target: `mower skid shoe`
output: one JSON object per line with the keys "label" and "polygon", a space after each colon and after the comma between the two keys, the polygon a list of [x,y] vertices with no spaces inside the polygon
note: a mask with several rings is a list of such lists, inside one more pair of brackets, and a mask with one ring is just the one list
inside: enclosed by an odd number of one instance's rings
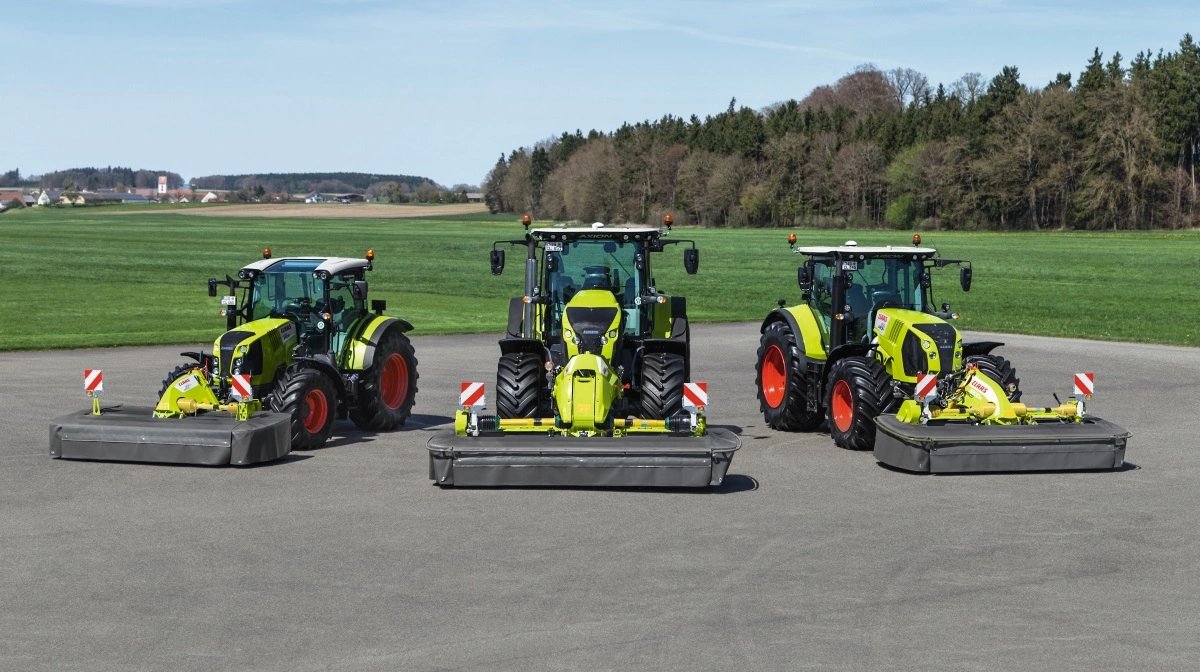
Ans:
{"label": "mower skid shoe", "polygon": [[1131,434],[1122,427],[1095,417],[1086,418],[1083,422],[1046,422],[1034,425],[991,426],[956,423],[917,425],[902,422],[893,416],[880,416],[875,419],[877,430],[874,456],[881,463],[912,472],[947,473],[1042,471],[1109,470],[1123,467],[1126,443]]}
{"label": "mower skid shoe", "polygon": [[101,415],[92,415],[90,411],[82,411],[56,418],[49,426],[49,453],[52,458],[204,465],[247,465],[275,460],[289,454],[291,445],[291,415],[261,412],[242,422],[227,413],[208,413],[192,417],[163,419],[153,417],[153,408],[123,406],[103,410]]}
{"label": "mower skid shoe", "polygon": [[669,435],[583,438],[528,434],[459,436],[451,431],[443,431],[431,437],[427,444],[430,455],[430,477],[439,486],[482,487],[512,486],[585,487],[667,487],[700,488],[720,485],[740,444],[739,436],[723,429],[711,429],[702,437]]}

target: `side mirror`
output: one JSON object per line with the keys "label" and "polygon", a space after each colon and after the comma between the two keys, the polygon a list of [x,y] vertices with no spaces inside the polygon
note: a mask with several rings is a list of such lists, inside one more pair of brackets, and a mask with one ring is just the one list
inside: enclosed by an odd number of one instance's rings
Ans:
{"label": "side mirror", "polygon": [[699,250],[695,248],[684,249],[683,259],[685,269],[688,274],[696,274],[698,270],[699,258]]}
{"label": "side mirror", "polygon": [[960,283],[964,292],[970,291],[972,279],[972,268],[968,266],[960,268]]}
{"label": "side mirror", "polygon": [[505,260],[505,252],[502,250],[495,250],[495,249],[490,252],[490,259],[491,271],[493,275],[500,275],[503,271]]}
{"label": "side mirror", "polygon": [[812,270],[809,266],[805,265],[799,267],[797,273],[798,283],[801,290],[806,292],[811,290],[812,286]]}
{"label": "side mirror", "polygon": [[362,280],[358,280],[353,282],[350,288],[352,297],[356,300],[362,301],[366,298],[368,291],[368,285],[366,281]]}
{"label": "side mirror", "polygon": [[217,295],[216,286],[217,282],[215,278],[208,278],[208,295],[211,297],[216,297]]}
{"label": "side mirror", "polygon": [[922,287],[927,290],[931,288],[931,278],[930,274],[926,271],[921,274],[920,278],[920,282]]}

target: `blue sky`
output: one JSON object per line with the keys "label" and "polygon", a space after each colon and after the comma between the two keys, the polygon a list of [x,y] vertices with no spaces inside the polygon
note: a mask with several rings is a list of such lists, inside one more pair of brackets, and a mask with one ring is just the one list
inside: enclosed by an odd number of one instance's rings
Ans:
{"label": "blue sky", "polygon": [[989,79],[1005,65],[1017,65],[1026,84],[1043,85],[1059,71],[1079,72],[1095,47],[1130,57],[1140,50],[1174,49],[1185,32],[1200,33],[1200,3],[1171,0],[1138,5],[1104,0],[1035,3],[1004,0],[914,1],[905,2],[789,0],[729,2],[625,1],[410,2],[373,0],[1,0],[0,64],[8,75],[0,106],[0,171],[18,167],[26,174],[86,165],[114,165],[173,170],[187,177],[217,173],[356,171],[426,175],[443,184],[479,183],[500,154],[567,130],[613,130],[624,121],[720,113],[732,97],[753,109],[803,95],[869,61],[883,68],[912,67],[945,84],[972,70]]}

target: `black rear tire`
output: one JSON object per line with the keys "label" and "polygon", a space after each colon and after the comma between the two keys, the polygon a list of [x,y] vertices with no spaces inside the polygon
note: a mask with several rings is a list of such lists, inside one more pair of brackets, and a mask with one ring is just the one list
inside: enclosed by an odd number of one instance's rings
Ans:
{"label": "black rear tire", "polygon": [[291,450],[310,450],[322,447],[332,432],[338,401],[333,383],[326,375],[317,370],[292,366],[286,371],[266,400],[272,411],[292,415],[292,435]]}
{"label": "black rear tire", "polygon": [[868,451],[874,448],[876,433],[874,418],[891,410],[894,402],[890,377],[876,359],[854,356],[849,356],[836,361],[830,372],[826,404],[830,433],[836,445],[846,449]]}
{"label": "black rear tire", "polygon": [[549,417],[549,411],[542,402],[542,391],[544,387],[544,376],[541,359],[533,354],[526,352],[503,354],[497,364],[496,401],[497,415],[502,418],[524,418]]}
{"label": "black rear tire", "polygon": [[686,381],[686,361],[683,355],[664,352],[652,352],[644,356],[642,360],[640,388],[640,402],[642,417],[652,419],[664,419],[682,411],[683,385]]}
{"label": "black rear tire", "polygon": [[359,393],[349,412],[349,417],[359,428],[370,431],[389,431],[404,425],[411,413],[418,387],[417,359],[411,342],[403,333],[393,329],[386,332],[377,345],[372,365],[361,374]]}
{"label": "black rear tire", "polygon": [[1010,402],[1019,402],[1022,393],[1019,387],[1019,378],[1017,378],[1015,367],[1005,358],[998,355],[986,354],[965,357],[963,362],[964,368],[968,365],[976,365],[981,373],[999,383],[1005,391]]}
{"label": "black rear tire", "polygon": [[[807,385],[806,373],[803,368],[803,355],[798,340],[788,324],[782,320],[769,325],[763,333],[757,355],[755,387],[765,422],[771,428],[782,431],[813,431],[819,427],[824,418],[819,405],[815,412],[809,412],[806,395]],[[763,366],[767,367],[767,381],[764,387]]]}
{"label": "black rear tire", "polygon": [[169,386],[179,379],[180,377],[193,370],[201,368],[200,362],[185,362],[172,370],[162,382],[158,397],[160,400],[166,392]]}

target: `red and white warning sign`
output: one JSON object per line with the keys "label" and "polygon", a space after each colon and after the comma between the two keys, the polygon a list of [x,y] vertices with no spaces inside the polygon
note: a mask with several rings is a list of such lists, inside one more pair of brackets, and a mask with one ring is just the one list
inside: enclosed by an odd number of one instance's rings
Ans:
{"label": "red and white warning sign", "polygon": [[461,382],[460,404],[462,407],[474,410],[482,408],[486,405],[485,388],[484,383],[474,382],[465,382]]}
{"label": "red and white warning sign", "polygon": [[90,395],[98,394],[103,391],[103,385],[102,370],[84,370],[84,388],[86,393]]}
{"label": "red and white warning sign", "polygon": [[937,375],[921,373],[917,377],[917,382],[915,388],[915,396],[919,399],[923,399],[937,396]]}
{"label": "red and white warning sign", "polygon": [[253,398],[253,392],[250,380],[252,377],[248,374],[234,374],[232,377],[232,396],[243,401],[247,401]]}
{"label": "red and white warning sign", "polygon": [[708,406],[707,382],[697,382],[695,383],[684,383],[683,398],[682,407],[690,412],[695,412],[704,410]]}
{"label": "red and white warning sign", "polygon": [[1087,373],[1076,373],[1074,376],[1074,394],[1084,396],[1090,398],[1094,391],[1094,373],[1089,372]]}

